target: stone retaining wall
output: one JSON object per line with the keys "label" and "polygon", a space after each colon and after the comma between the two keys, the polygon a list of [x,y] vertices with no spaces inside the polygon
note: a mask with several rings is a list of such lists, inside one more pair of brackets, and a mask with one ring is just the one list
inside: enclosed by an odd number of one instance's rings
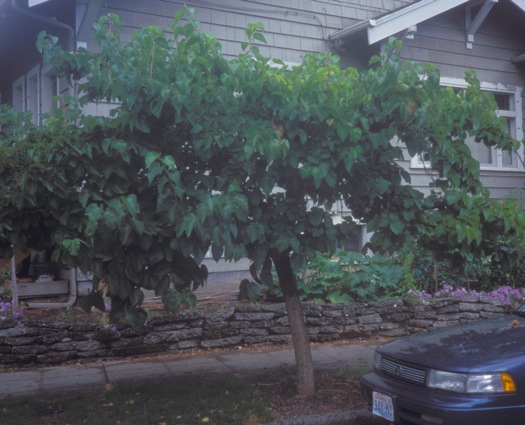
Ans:
{"label": "stone retaining wall", "polygon": [[[54,364],[74,360],[96,358],[112,358],[151,353],[170,352],[183,352],[188,350],[240,346],[247,347],[268,344],[279,344],[292,342],[284,304],[228,307],[208,315],[198,310],[166,317],[153,318],[146,328],[138,329],[120,325],[116,332],[97,329],[95,324],[88,325],[59,322],[48,323],[36,322],[0,323],[0,365]],[[434,300],[427,304],[390,301],[371,303],[331,304],[322,305],[311,303],[303,304],[310,340],[314,342],[321,342],[377,336],[384,337],[396,337],[432,328],[498,316],[509,313],[509,308],[490,298],[463,297]]]}

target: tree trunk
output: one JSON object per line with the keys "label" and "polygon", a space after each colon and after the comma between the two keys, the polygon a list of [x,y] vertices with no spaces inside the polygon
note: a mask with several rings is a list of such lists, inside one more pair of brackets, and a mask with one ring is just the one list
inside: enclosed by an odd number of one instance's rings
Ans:
{"label": "tree trunk", "polygon": [[277,272],[281,289],[285,298],[285,303],[292,335],[297,371],[297,391],[300,396],[307,396],[315,394],[315,384],[312,358],[306,326],[304,319],[302,307],[298,294],[297,283],[290,261],[289,254],[276,254],[271,257]]}

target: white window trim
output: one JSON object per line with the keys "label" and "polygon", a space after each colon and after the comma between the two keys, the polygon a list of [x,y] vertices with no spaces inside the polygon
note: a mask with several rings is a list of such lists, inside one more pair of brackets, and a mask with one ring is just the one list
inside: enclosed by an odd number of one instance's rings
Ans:
{"label": "white window trim", "polygon": [[36,64],[26,75],[26,101],[25,110],[31,111],[33,115],[32,120],[34,124],[38,124],[40,120],[41,108],[41,89],[40,66]]}
{"label": "white window trim", "polygon": [[24,112],[26,107],[26,103],[25,99],[26,95],[25,82],[25,76],[22,76],[13,82],[13,107],[19,111]]}
{"label": "white window trim", "polygon": [[[514,118],[516,123],[516,130],[515,140],[523,140],[523,114],[521,98],[523,88],[514,86],[500,84],[486,83],[480,82],[480,86],[481,90],[496,93],[501,93],[514,96],[515,104],[515,111],[498,111],[499,116]],[[524,172],[524,167],[519,158],[516,167],[504,167],[502,164],[502,151],[492,147],[496,160],[496,165],[480,164],[480,170],[485,171]],[[439,82],[443,87],[464,88],[468,86],[467,82],[463,79],[442,77]],[[430,163],[421,160],[419,156],[411,158],[410,168],[415,169],[430,169]],[[523,149],[522,146],[518,152],[519,156],[523,157]]]}
{"label": "white window trim", "polygon": [[13,93],[12,107],[22,112],[32,111],[32,122],[37,125],[41,123],[43,114],[51,112],[54,106],[54,95],[60,96],[61,84],[61,79],[56,77],[50,65],[42,67],[38,64],[28,72],[14,81],[12,85]]}
{"label": "white window trim", "polygon": [[47,65],[42,69],[41,78],[41,113],[45,114],[51,112],[53,108],[54,104],[54,96],[60,94],[60,79],[56,77],[51,67],[52,66]]}

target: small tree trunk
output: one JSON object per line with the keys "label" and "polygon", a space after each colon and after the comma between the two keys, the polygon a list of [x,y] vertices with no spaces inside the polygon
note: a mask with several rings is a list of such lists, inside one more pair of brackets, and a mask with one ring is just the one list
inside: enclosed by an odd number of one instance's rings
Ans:
{"label": "small tree trunk", "polygon": [[438,266],[436,261],[434,259],[434,266],[433,275],[435,287],[435,292],[438,292],[439,290],[438,273]]}
{"label": "small tree trunk", "polygon": [[297,282],[291,266],[290,259],[288,254],[272,255],[272,260],[275,266],[279,281],[284,297],[293,341],[297,372],[297,391],[300,396],[308,396],[315,394],[315,383],[312,357],[306,325],[304,319],[302,307],[298,294],[297,286]]}

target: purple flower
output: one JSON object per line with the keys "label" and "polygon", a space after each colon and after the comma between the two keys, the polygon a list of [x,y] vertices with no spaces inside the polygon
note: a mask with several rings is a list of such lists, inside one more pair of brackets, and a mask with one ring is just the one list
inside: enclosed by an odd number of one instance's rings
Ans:
{"label": "purple flower", "polygon": [[464,288],[460,288],[456,289],[452,286],[448,284],[444,284],[441,290],[431,294],[413,289],[407,291],[407,296],[416,296],[420,298],[420,300],[424,302],[426,298],[451,297],[461,297],[471,295],[469,296],[479,297],[484,296],[492,298],[500,302],[505,305],[511,305],[514,303],[523,302],[525,299],[525,289],[514,289],[509,286],[504,286],[489,292],[482,292],[480,293],[474,290],[470,291]]}

